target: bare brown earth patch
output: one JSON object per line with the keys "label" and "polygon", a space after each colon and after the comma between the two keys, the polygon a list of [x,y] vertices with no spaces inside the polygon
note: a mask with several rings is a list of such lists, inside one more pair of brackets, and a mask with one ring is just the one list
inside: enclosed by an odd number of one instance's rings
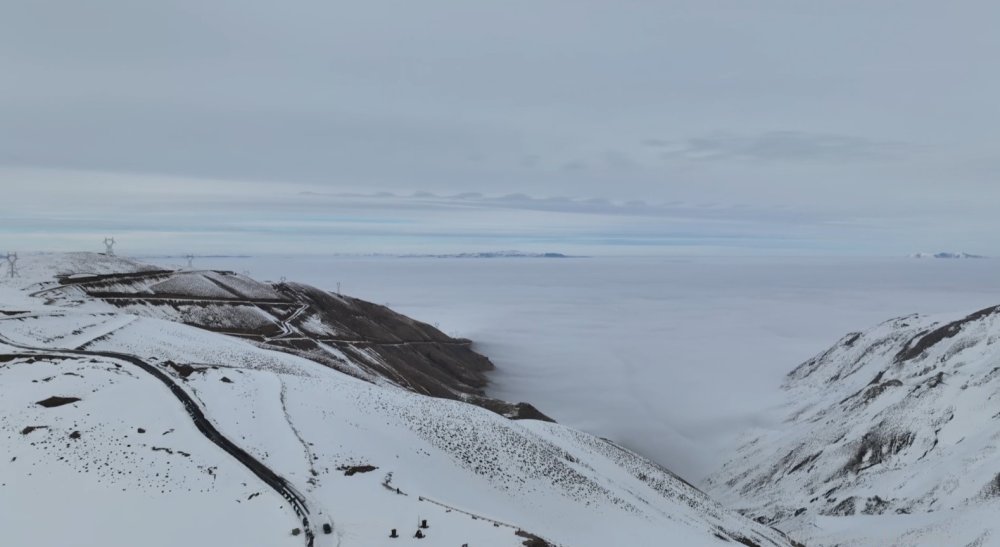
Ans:
{"label": "bare brown earth patch", "polygon": [[[385,306],[295,283],[264,283],[230,272],[176,272],[154,270],[138,273],[67,278],[60,281],[130,313],[171,316],[176,321],[207,330],[241,338],[264,347],[301,356],[367,381],[375,377],[386,378],[410,391],[435,397],[466,401],[511,419],[553,420],[526,402],[515,404],[489,397],[485,390],[489,383],[487,374],[495,369],[494,364],[485,356],[473,350],[471,340],[452,338],[433,326],[402,315]],[[189,365],[167,362],[183,379],[202,369]],[[361,367],[350,366],[326,349],[333,347]],[[203,291],[211,284],[211,295]]]}

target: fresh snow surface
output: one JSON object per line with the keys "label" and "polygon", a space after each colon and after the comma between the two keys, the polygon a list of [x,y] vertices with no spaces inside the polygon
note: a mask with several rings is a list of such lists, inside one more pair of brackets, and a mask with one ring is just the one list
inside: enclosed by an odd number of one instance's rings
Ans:
{"label": "fresh snow surface", "polygon": [[779,426],[753,432],[709,483],[709,492],[811,545],[942,545],[969,546],[1000,545],[1000,526],[996,517],[1000,502],[1000,307],[993,307],[969,314],[926,316],[912,315],[890,320],[864,332],[849,334],[829,350],[810,359],[789,374],[783,386],[786,393],[785,418]]}
{"label": "fresh snow surface", "polygon": [[[292,504],[210,436],[218,434],[280,478],[306,504],[317,547],[427,545],[518,546],[524,540],[513,533],[520,528],[564,546],[651,545],[708,546],[747,541],[764,546],[791,546],[781,534],[724,508],[661,467],[625,449],[581,431],[548,422],[514,421],[462,402],[430,398],[383,383],[367,383],[311,361],[265,349],[239,339],[143,315],[144,308],[129,314],[69,290],[55,291],[53,273],[137,271],[136,265],[95,255],[25,255],[20,279],[0,279],[0,284],[0,412],[0,544],[49,546],[228,545],[275,547],[305,544],[306,533],[292,534],[303,525]],[[50,408],[37,404],[52,397],[79,399]],[[421,519],[428,520],[427,540],[412,538]],[[343,467],[365,465],[376,469],[347,476]],[[171,364],[195,366],[187,376]],[[390,528],[399,529],[400,539],[387,538]]]}
{"label": "fresh snow surface", "polygon": [[450,335],[469,338],[498,365],[491,394],[503,399],[530,402],[562,423],[617,441],[696,481],[717,469],[739,444],[740,435],[749,427],[775,425],[781,417],[772,410],[785,400],[779,387],[784,374],[845,334],[899,315],[974,309],[1000,302],[1000,278],[997,260],[917,261],[902,257],[893,259],[747,258],[575,258],[563,260],[372,258],[346,257],[262,257],[258,258],[196,258],[195,267],[248,271],[260,279],[295,279],[334,291],[340,281],[344,293],[380,303],[425,322],[436,323]]}

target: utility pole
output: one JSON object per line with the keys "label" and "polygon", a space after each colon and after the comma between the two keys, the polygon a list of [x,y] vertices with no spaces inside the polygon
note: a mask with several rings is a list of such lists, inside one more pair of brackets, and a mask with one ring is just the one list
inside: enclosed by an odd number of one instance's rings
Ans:
{"label": "utility pole", "polygon": [[106,256],[115,256],[114,248],[113,248],[116,242],[113,237],[107,237],[103,240],[106,247]]}

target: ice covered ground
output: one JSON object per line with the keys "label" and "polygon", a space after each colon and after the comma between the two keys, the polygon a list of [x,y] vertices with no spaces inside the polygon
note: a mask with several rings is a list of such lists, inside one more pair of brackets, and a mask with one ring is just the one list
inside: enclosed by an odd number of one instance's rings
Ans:
{"label": "ice covered ground", "polygon": [[[345,293],[389,305],[406,314],[438,325],[449,334],[471,338],[498,365],[493,393],[500,398],[530,401],[561,422],[624,443],[696,481],[720,466],[748,426],[769,426],[776,418],[771,409],[784,400],[779,388],[785,373],[848,333],[903,314],[963,311],[1000,303],[1000,260],[936,261],[910,259],[746,258],[666,258],[462,259],[330,257],[196,258],[195,266],[247,270],[258,278],[278,279],[283,276],[333,290],[339,281]],[[157,259],[156,263],[181,264],[183,259]]]}

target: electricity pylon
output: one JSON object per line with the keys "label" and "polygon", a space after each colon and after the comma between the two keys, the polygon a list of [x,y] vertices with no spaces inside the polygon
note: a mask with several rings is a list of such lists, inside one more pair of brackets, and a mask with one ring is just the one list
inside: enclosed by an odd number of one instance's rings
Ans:
{"label": "electricity pylon", "polygon": [[19,277],[17,269],[16,264],[18,257],[17,253],[12,253],[8,252],[5,257],[8,264],[8,275],[10,278]]}

